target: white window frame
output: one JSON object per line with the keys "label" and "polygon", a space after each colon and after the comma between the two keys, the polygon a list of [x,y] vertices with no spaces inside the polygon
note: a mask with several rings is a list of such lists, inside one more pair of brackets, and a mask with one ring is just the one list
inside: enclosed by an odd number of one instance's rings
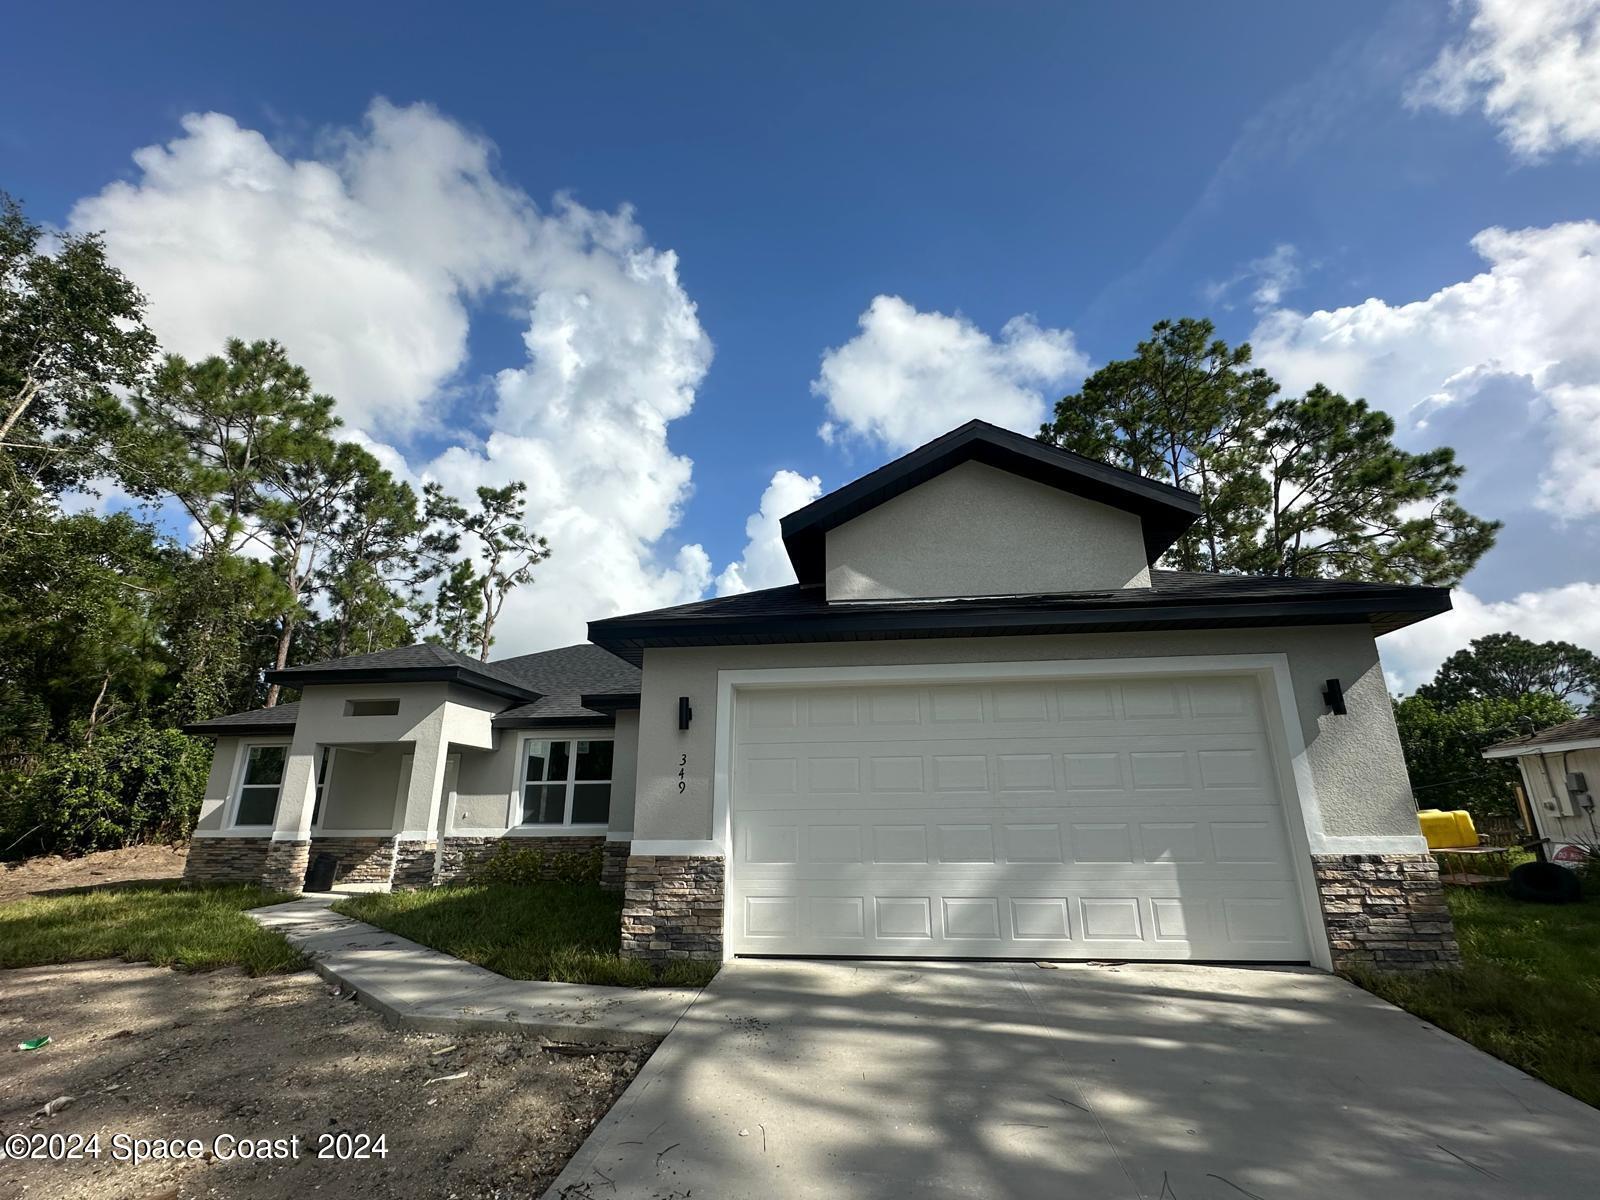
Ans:
{"label": "white window frame", "polygon": [[227,828],[231,831],[255,833],[262,831],[271,831],[276,828],[277,812],[282,799],[283,780],[280,780],[277,801],[274,806],[274,816],[272,821],[264,825],[240,825],[238,820],[246,774],[251,752],[256,748],[282,747],[285,751],[285,777],[288,769],[288,751],[292,744],[290,739],[240,741],[230,788]]}
{"label": "white window frame", "polygon": [[[517,740],[517,787],[511,795],[507,821],[509,836],[544,836],[591,835],[605,833],[609,828],[609,803],[607,822],[573,824],[571,820],[575,783],[605,783],[615,789],[615,737],[613,731],[607,730],[602,733],[580,730],[527,730]],[[613,743],[613,778],[606,780],[576,780],[577,754],[576,745],[569,754],[563,820],[560,824],[524,823],[523,818],[527,780],[528,745],[532,742],[554,743],[560,741],[575,743],[581,741],[595,742],[604,741]],[[553,784],[560,781],[531,781],[537,784],[544,783]]]}

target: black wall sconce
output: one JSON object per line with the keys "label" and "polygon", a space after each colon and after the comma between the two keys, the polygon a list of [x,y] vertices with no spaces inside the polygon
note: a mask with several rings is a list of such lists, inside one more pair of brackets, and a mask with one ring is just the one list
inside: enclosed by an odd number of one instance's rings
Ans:
{"label": "black wall sconce", "polygon": [[1348,712],[1340,679],[1334,678],[1326,680],[1322,695],[1325,702],[1332,713],[1338,715],[1344,715]]}
{"label": "black wall sconce", "polygon": [[689,729],[691,720],[693,715],[689,697],[681,696],[678,700],[678,729],[681,731]]}

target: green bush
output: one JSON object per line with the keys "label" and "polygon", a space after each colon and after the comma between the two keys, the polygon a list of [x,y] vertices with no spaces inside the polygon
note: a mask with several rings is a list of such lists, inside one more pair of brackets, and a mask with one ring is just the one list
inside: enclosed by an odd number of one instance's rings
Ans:
{"label": "green bush", "polygon": [[547,881],[571,883],[596,883],[600,880],[603,862],[603,851],[597,847],[588,849],[548,851],[535,847],[515,847],[510,841],[503,841],[493,856],[485,860],[469,873],[470,882],[478,884],[501,884],[524,885]]}
{"label": "green bush", "polygon": [[101,733],[91,744],[76,747],[56,746],[48,752],[42,767],[26,784],[20,801],[7,816],[17,827],[3,841],[25,838],[14,853],[83,853],[149,842],[176,842],[187,838],[199,813],[211,757],[209,745],[175,730],[141,722]]}

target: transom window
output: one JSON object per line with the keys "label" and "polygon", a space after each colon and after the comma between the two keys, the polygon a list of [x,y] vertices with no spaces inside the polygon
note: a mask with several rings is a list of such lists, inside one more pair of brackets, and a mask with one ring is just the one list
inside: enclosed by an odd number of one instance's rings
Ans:
{"label": "transom window", "polygon": [[241,827],[270,826],[274,824],[277,804],[280,795],[288,748],[284,745],[257,745],[249,747],[239,790],[234,824]]}
{"label": "transom window", "polygon": [[354,717],[391,716],[399,714],[399,698],[385,699],[350,699],[345,702],[345,715]]}
{"label": "transom window", "polygon": [[614,745],[611,739],[531,739],[525,743],[521,823],[525,825],[603,825],[608,822]]}

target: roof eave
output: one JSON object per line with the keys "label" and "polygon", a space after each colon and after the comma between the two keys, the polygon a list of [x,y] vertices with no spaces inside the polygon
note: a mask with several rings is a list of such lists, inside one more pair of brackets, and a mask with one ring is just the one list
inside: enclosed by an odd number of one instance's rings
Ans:
{"label": "roof eave", "polygon": [[636,710],[640,708],[640,692],[610,692],[586,694],[580,696],[579,701],[585,708],[603,712],[614,712],[624,710]]}
{"label": "roof eave", "polygon": [[615,723],[613,716],[598,712],[577,716],[556,717],[496,717],[492,722],[493,727],[499,729],[553,729],[576,728],[612,728]]}
{"label": "roof eave", "polygon": [[632,662],[647,647],[926,638],[945,636],[1018,636],[1167,629],[1368,623],[1378,636],[1450,609],[1447,589],[1408,589],[1403,593],[1309,600],[1193,603],[1066,609],[1045,607],[1002,609],[976,607],[911,612],[829,611],[780,617],[682,617],[658,621],[632,621],[623,617],[590,623],[590,639]]}
{"label": "roof eave", "polygon": [[296,723],[292,722],[285,723],[244,723],[229,725],[218,725],[199,723],[182,726],[181,731],[192,736],[209,737],[236,736],[248,736],[254,734],[264,734],[283,735],[292,734]]}
{"label": "roof eave", "polygon": [[1481,757],[1485,759],[1504,759],[1536,754],[1561,753],[1600,748],[1600,735],[1556,742],[1538,742],[1513,744],[1503,743],[1490,746],[1481,752]]}
{"label": "roof eave", "polygon": [[434,667],[382,668],[340,668],[318,669],[292,668],[268,671],[265,675],[266,682],[295,687],[331,684],[364,683],[388,683],[407,684],[440,682],[456,684],[489,694],[530,702],[541,699],[542,693],[460,667]]}

